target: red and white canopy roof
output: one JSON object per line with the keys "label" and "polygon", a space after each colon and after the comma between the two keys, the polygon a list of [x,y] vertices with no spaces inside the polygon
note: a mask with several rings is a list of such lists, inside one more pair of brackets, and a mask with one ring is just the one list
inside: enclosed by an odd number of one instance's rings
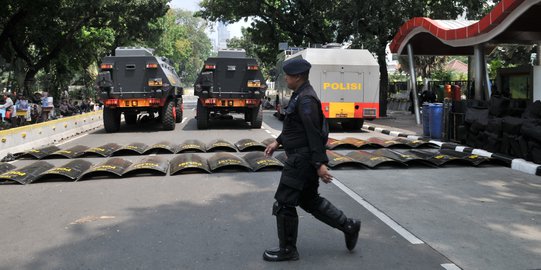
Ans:
{"label": "red and white canopy roof", "polygon": [[405,48],[408,43],[412,44],[414,55],[473,55],[473,46],[485,43],[491,44],[504,43],[524,43],[541,42],[541,0],[502,0],[484,17],[478,21],[456,20],[435,20],[423,17],[415,17],[402,25],[390,45],[391,53],[406,54]]}

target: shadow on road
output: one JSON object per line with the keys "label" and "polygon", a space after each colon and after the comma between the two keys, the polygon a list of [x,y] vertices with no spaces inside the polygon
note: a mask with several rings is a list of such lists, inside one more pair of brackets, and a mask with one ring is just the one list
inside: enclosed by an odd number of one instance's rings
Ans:
{"label": "shadow on road", "polygon": [[[209,121],[209,126],[206,130],[210,131],[215,130],[248,130],[252,129],[249,123],[244,121],[244,119],[236,118],[232,119],[214,119]],[[182,129],[186,131],[194,130],[198,130],[197,125],[197,120],[194,118],[186,120],[188,121]]]}
{"label": "shadow on road", "polygon": [[[15,260],[4,260],[0,269],[201,269],[274,269],[292,266],[296,269],[397,269],[398,264],[401,269],[435,269],[442,258],[429,248],[408,248],[404,240],[393,236],[382,223],[369,217],[367,212],[358,208],[354,202],[335,189],[327,189],[329,199],[355,216],[361,215],[365,221],[358,248],[350,254],[345,247],[342,233],[323,224],[301,210],[298,246],[301,257],[301,261],[279,264],[264,262],[261,257],[264,249],[277,244],[275,222],[271,212],[276,181],[270,179],[276,177],[275,172],[257,179],[250,179],[242,176],[229,178],[200,178],[194,188],[187,183],[179,183],[157,193],[139,194],[138,200],[148,200],[143,207],[130,207],[131,203],[138,204],[132,199],[119,200],[114,209],[103,214],[107,219],[84,217],[62,228],[54,228],[49,232],[52,243],[39,242],[38,246],[49,247],[19,258],[26,263],[18,266]],[[176,202],[164,203],[161,196],[172,191],[177,197]],[[167,181],[184,181],[179,177],[172,177]],[[162,202],[154,206],[153,201]],[[391,251],[392,255],[382,253]]]}

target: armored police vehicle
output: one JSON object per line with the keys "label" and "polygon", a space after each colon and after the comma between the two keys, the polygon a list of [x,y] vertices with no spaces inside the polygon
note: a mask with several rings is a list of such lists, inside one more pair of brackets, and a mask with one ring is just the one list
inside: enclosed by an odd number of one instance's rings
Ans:
{"label": "armored police vehicle", "polygon": [[368,50],[332,48],[310,48],[292,52],[287,50],[278,55],[276,88],[277,92],[277,115],[282,120],[285,116],[285,110],[293,91],[287,88],[284,78],[285,74],[282,69],[283,62],[290,59],[301,58],[310,62],[312,66],[310,71],[309,80],[321,101],[323,113],[330,124],[341,124],[344,129],[352,129],[357,130],[361,128],[365,119],[374,119],[379,117],[379,66],[377,61]]}
{"label": "armored police vehicle", "polygon": [[244,118],[246,122],[250,122],[252,128],[261,128],[262,122],[262,113],[261,100],[264,96],[266,88],[265,80],[255,59],[247,57],[244,50],[223,50],[218,52],[217,57],[212,57],[207,59],[195,83],[194,88],[195,95],[199,97],[198,99],[196,115],[198,129],[206,129],[209,125],[209,119],[218,119],[231,113],[237,113],[244,114]]}
{"label": "armored police vehicle", "polygon": [[151,118],[156,117],[162,123],[165,130],[174,130],[176,123],[181,123],[183,114],[182,99],[183,89],[180,84],[180,79],[169,60],[153,55],[153,50],[145,48],[120,47],[115,50],[115,55],[104,57],[100,66],[100,72],[97,79],[100,97],[104,105],[103,117],[104,127],[107,132],[115,132],[119,130],[121,119],[123,113],[126,124],[131,125],[136,124],[138,115],[147,112]]}

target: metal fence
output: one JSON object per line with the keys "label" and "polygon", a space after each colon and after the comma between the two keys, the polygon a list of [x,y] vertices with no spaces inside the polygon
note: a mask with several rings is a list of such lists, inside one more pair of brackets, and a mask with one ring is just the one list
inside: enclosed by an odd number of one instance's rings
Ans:
{"label": "metal fence", "polygon": [[[409,82],[405,81],[400,82],[390,82],[388,88],[388,110],[397,111],[407,111],[411,109],[412,99],[409,89]],[[473,81],[428,81],[426,88],[423,82],[417,82],[417,92],[419,97],[425,89],[435,94],[437,102],[443,102],[444,96],[443,89],[445,84],[455,85],[459,85],[461,89],[463,95],[469,96],[470,91],[468,91],[473,85]]]}

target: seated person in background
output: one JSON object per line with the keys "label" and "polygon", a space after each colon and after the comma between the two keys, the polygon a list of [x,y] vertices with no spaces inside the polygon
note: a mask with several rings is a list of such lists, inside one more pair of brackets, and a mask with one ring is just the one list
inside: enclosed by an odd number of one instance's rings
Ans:
{"label": "seated person in background", "polygon": [[273,107],[273,105],[271,103],[271,99],[270,97],[266,97],[264,100],[263,107],[265,109],[272,109]]}
{"label": "seated person in background", "polygon": [[31,103],[38,104],[42,103],[41,102],[41,100],[42,96],[41,93],[37,92],[35,92],[31,97],[30,99]]}
{"label": "seated person in background", "polygon": [[10,96],[12,95],[8,92],[5,92],[3,95],[4,104],[0,105],[0,109],[4,109],[5,111],[4,116],[4,120],[8,122],[11,122],[14,117],[13,116],[14,110],[15,112],[14,104]]}
{"label": "seated person in background", "polygon": [[[30,118],[29,103],[25,96],[21,95],[20,93],[17,100],[15,103],[15,107],[18,113],[17,112],[17,117],[18,125],[22,125],[23,124]],[[19,112],[22,112],[20,115]]]}
{"label": "seated person in background", "polygon": [[85,113],[90,111],[89,104],[89,99],[87,98],[85,99],[83,99],[80,107],[82,113]]}
{"label": "seated person in background", "polygon": [[19,96],[16,102],[15,103],[16,107],[18,111],[27,111],[29,108],[29,102],[27,98],[21,94],[19,94]]}
{"label": "seated person in background", "polygon": [[78,102],[79,101],[74,101],[72,107],[74,114],[80,114],[81,112],[81,108]]}
{"label": "seated person in background", "polygon": [[62,100],[59,105],[58,110],[61,116],[70,116],[74,113],[70,110],[68,103],[66,99],[62,99]]}

